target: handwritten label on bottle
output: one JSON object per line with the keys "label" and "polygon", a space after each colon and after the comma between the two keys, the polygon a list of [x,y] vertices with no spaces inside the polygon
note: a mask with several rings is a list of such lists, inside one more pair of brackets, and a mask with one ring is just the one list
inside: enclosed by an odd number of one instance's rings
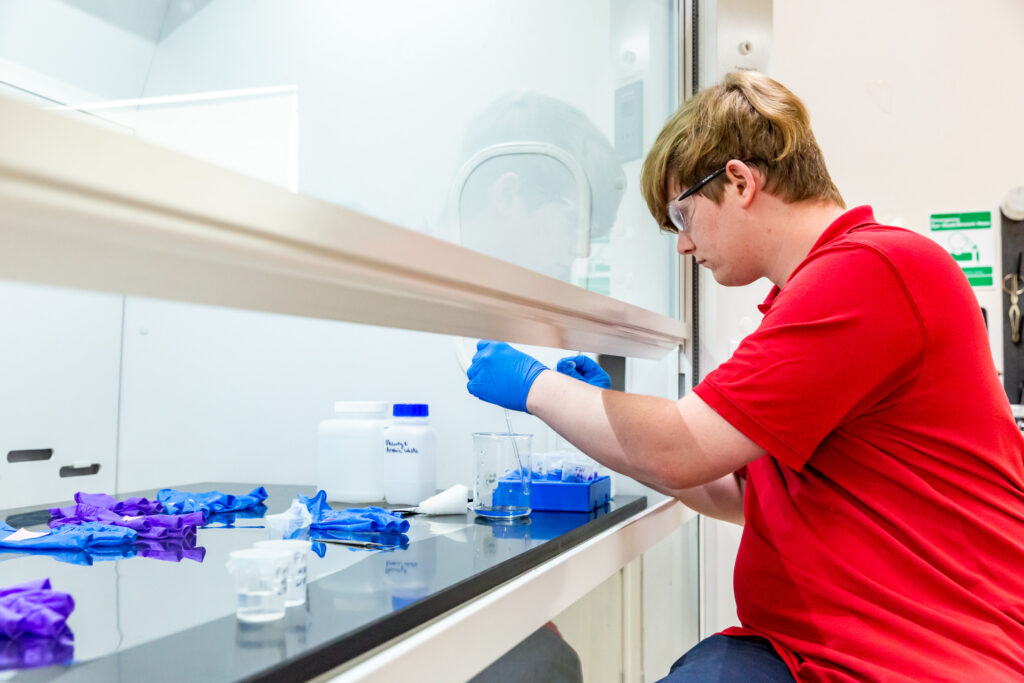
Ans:
{"label": "handwritten label on bottle", "polygon": [[386,439],[386,453],[393,453],[418,454],[419,450],[415,447],[408,444],[408,441],[393,441],[389,439]]}

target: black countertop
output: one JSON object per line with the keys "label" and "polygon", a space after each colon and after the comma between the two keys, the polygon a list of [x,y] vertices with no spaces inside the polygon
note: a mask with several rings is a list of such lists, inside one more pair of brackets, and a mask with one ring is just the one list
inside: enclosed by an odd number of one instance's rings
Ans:
{"label": "black countertop", "polygon": [[[167,562],[139,556],[79,566],[41,555],[0,554],[0,588],[48,576],[56,589],[72,593],[77,607],[67,622],[76,637],[73,665],[0,672],[0,681],[303,681],[325,672],[479,596],[646,508],[645,497],[620,496],[594,513],[535,512],[523,523],[488,523],[469,514],[438,517],[410,517],[409,546],[387,551],[364,551],[328,544],[324,558],[311,556],[309,598],[305,605],[288,608],[285,619],[261,624],[240,623],[234,616],[235,598],[233,584],[225,566],[230,551],[246,547],[267,537],[259,519],[238,519],[235,528],[202,528],[197,543],[207,549],[204,561]],[[267,485],[269,514],[284,511],[297,493],[312,495],[315,489],[305,486]],[[0,518],[17,527],[46,519],[30,509],[0,511]],[[254,485],[204,483],[175,487],[191,491],[217,490],[234,494],[248,493]],[[156,490],[122,495],[138,495],[155,499]]]}

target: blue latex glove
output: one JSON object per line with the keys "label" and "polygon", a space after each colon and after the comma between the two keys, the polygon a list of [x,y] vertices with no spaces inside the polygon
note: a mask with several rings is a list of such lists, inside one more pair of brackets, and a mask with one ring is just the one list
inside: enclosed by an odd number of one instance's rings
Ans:
{"label": "blue latex glove", "polygon": [[480,340],[477,345],[477,350],[467,374],[469,380],[467,387],[469,393],[484,401],[510,409],[527,412],[526,403],[530,389],[537,376],[548,368],[528,355],[517,350],[506,343],[486,340]]}
{"label": "blue latex glove", "polygon": [[61,525],[44,536],[18,541],[7,541],[7,537],[16,530],[0,521],[0,549],[18,552],[25,552],[63,550],[76,550],[83,551],[98,547],[114,547],[131,546],[137,539],[139,533],[129,528],[92,522],[75,525]]}
{"label": "blue latex glove", "polygon": [[186,492],[173,489],[163,489],[158,492],[158,500],[163,506],[165,514],[178,514],[202,511],[208,514],[238,512],[258,509],[268,497],[267,491],[261,486],[254,489],[247,495],[237,495],[225,494],[218,491],[201,492]]}
{"label": "blue latex glove", "polygon": [[407,532],[411,524],[400,515],[378,507],[357,508],[333,510],[326,501],[326,493],[321,489],[314,498],[310,498],[300,494],[297,498],[301,504],[305,505],[312,515],[311,532],[331,531],[340,532],[367,532],[397,534]]}
{"label": "blue latex glove", "polygon": [[609,375],[593,360],[587,356],[580,355],[564,358],[558,361],[556,368],[558,372],[573,378],[603,389],[611,389],[611,381]]}
{"label": "blue latex glove", "polygon": [[85,547],[90,552],[98,548],[114,548],[131,547],[138,539],[138,532],[132,529],[121,526],[108,525],[97,522],[90,522],[77,525],[65,525],[53,530],[53,535],[58,537],[82,535],[86,536]]}

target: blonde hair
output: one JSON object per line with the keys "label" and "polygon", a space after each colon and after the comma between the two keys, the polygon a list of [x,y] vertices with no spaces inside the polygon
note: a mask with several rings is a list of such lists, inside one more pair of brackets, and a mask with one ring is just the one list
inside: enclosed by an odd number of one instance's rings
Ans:
{"label": "blonde hair", "polygon": [[[766,177],[765,190],[787,202],[822,200],[845,207],[845,203],[827,171],[821,151],[810,128],[808,112],[799,98],[778,82],[758,72],[741,71],[728,74],[722,83],[703,90],[681,106],[664,127],[647,155],[641,174],[641,189],[650,211],[663,229],[675,231],[668,219],[667,206],[670,200],[668,181],[674,178],[682,188],[689,187],[723,167],[732,159],[742,160],[759,169]],[[717,203],[722,200],[724,183],[718,178],[698,192]]]}

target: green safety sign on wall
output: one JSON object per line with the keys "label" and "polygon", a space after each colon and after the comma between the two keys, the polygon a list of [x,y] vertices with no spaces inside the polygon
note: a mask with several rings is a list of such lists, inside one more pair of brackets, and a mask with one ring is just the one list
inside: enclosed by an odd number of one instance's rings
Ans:
{"label": "green safety sign on wall", "polygon": [[929,224],[932,238],[943,245],[960,266],[973,287],[993,286],[994,249],[993,245],[991,211],[977,212],[931,214]]}

